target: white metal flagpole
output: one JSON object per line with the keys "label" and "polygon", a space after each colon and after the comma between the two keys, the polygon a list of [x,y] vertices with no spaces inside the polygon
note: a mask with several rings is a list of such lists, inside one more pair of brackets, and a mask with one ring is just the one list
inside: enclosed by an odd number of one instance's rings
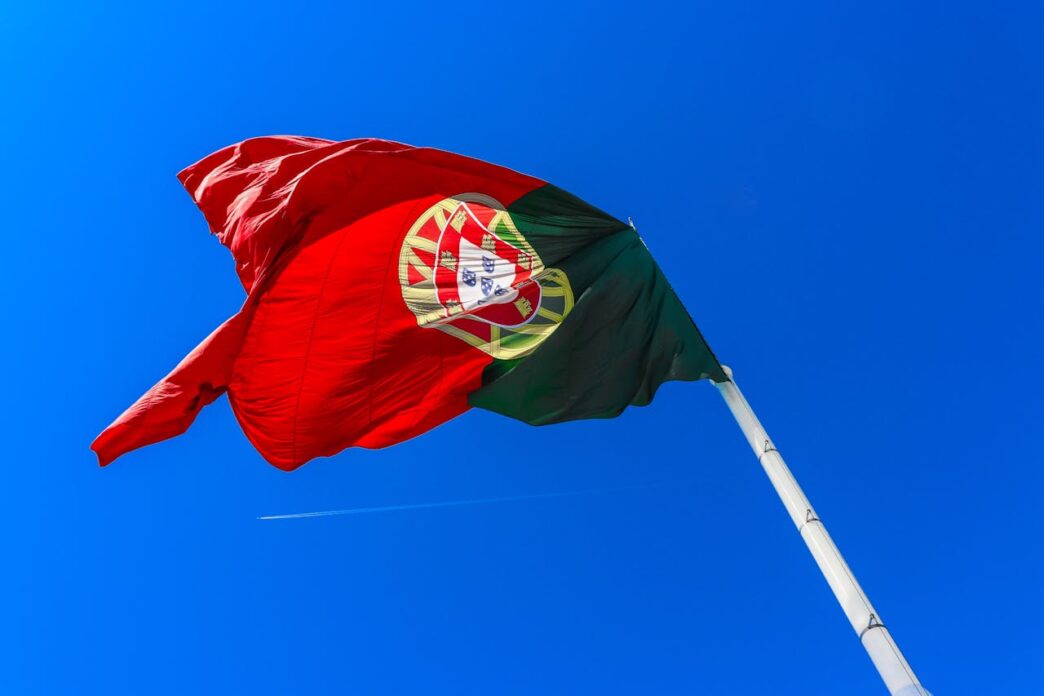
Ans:
{"label": "white metal flagpole", "polygon": [[852,626],[892,696],[930,696],[928,691],[922,686],[862,589],[810,503],[736,384],[729,368],[725,368],[729,381],[715,383],[755,453]]}

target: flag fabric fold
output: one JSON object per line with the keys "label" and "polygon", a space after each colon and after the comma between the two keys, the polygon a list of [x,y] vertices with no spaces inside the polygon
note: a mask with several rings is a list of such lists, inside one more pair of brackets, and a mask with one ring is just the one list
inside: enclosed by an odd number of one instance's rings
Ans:
{"label": "flag fabric fold", "polygon": [[370,138],[338,142],[299,137],[263,137],[223,148],[178,174],[217,238],[230,250],[247,297],[243,307],[113,423],[92,444],[103,466],[129,450],[183,433],[201,408],[226,392],[243,431],[268,462],[287,470],[351,446],[382,447],[411,438],[476,406],[536,424],[618,415],[626,406],[648,404],[662,381],[725,378],[720,366],[637,234],[627,225],[544,181],[495,165],[443,151]]}

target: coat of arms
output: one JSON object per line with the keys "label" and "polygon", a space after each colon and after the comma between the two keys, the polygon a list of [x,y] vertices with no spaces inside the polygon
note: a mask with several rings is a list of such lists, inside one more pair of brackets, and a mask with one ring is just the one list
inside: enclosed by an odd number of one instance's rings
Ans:
{"label": "coat of arms", "polygon": [[418,326],[442,329],[498,358],[517,357],[529,353],[555,329],[572,307],[573,299],[568,280],[562,270],[545,268],[537,253],[515,226],[508,212],[496,200],[481,194],[463,194],[438,202],[418,218],[404,239],[400,255],[399,277],[405,303],[417,318]]}

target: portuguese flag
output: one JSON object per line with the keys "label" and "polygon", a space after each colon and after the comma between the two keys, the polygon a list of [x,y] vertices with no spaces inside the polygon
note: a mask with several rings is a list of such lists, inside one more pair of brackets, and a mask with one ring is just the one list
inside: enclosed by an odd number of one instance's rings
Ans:
{"label": "portuguese flag", "polygon": [[91,445],[103,466],[127,451],[183,433],[203,406],[225,393],[246,436],[270,464],[288,470],[351,446],[384,447],[418,435],[476,406],[535,424],[617,416],[626,406],[649,404],[660,384],[668,380],[726,379],[720,365],[633,228],[542,180],[468,157],[376,139],[337,142],[303,137],[262,137],[221,149],[178,174],[221,243],[230,249],[247,297],[243,306],[104,431]]}

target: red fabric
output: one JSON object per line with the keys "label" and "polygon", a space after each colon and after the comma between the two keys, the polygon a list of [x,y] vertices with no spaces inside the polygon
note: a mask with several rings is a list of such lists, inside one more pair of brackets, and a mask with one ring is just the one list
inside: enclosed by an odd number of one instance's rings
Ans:
{"label": "red fabric", "polygon": [[226,391],[245,434],[267,460],[282,469],[291,470],[315,457],[333,454],[349,446],[381,447],[413,437],[467,410],[467,394],[477,388],[490,356],[443,332],[421,328],[403,301],[397,275],[401,243],[413,221],[437,201],[465,192],[480,191],[507,205],[544,182],[497,166],[442,151],[371,139],[335,142],[291,136],[252,139],[214,153],[178,174],[218,238],[231,250],[241,282],[249,294],[243,307],[104,431],[92,445],[103,466],[127,451],[185,432],[200,409]]}

